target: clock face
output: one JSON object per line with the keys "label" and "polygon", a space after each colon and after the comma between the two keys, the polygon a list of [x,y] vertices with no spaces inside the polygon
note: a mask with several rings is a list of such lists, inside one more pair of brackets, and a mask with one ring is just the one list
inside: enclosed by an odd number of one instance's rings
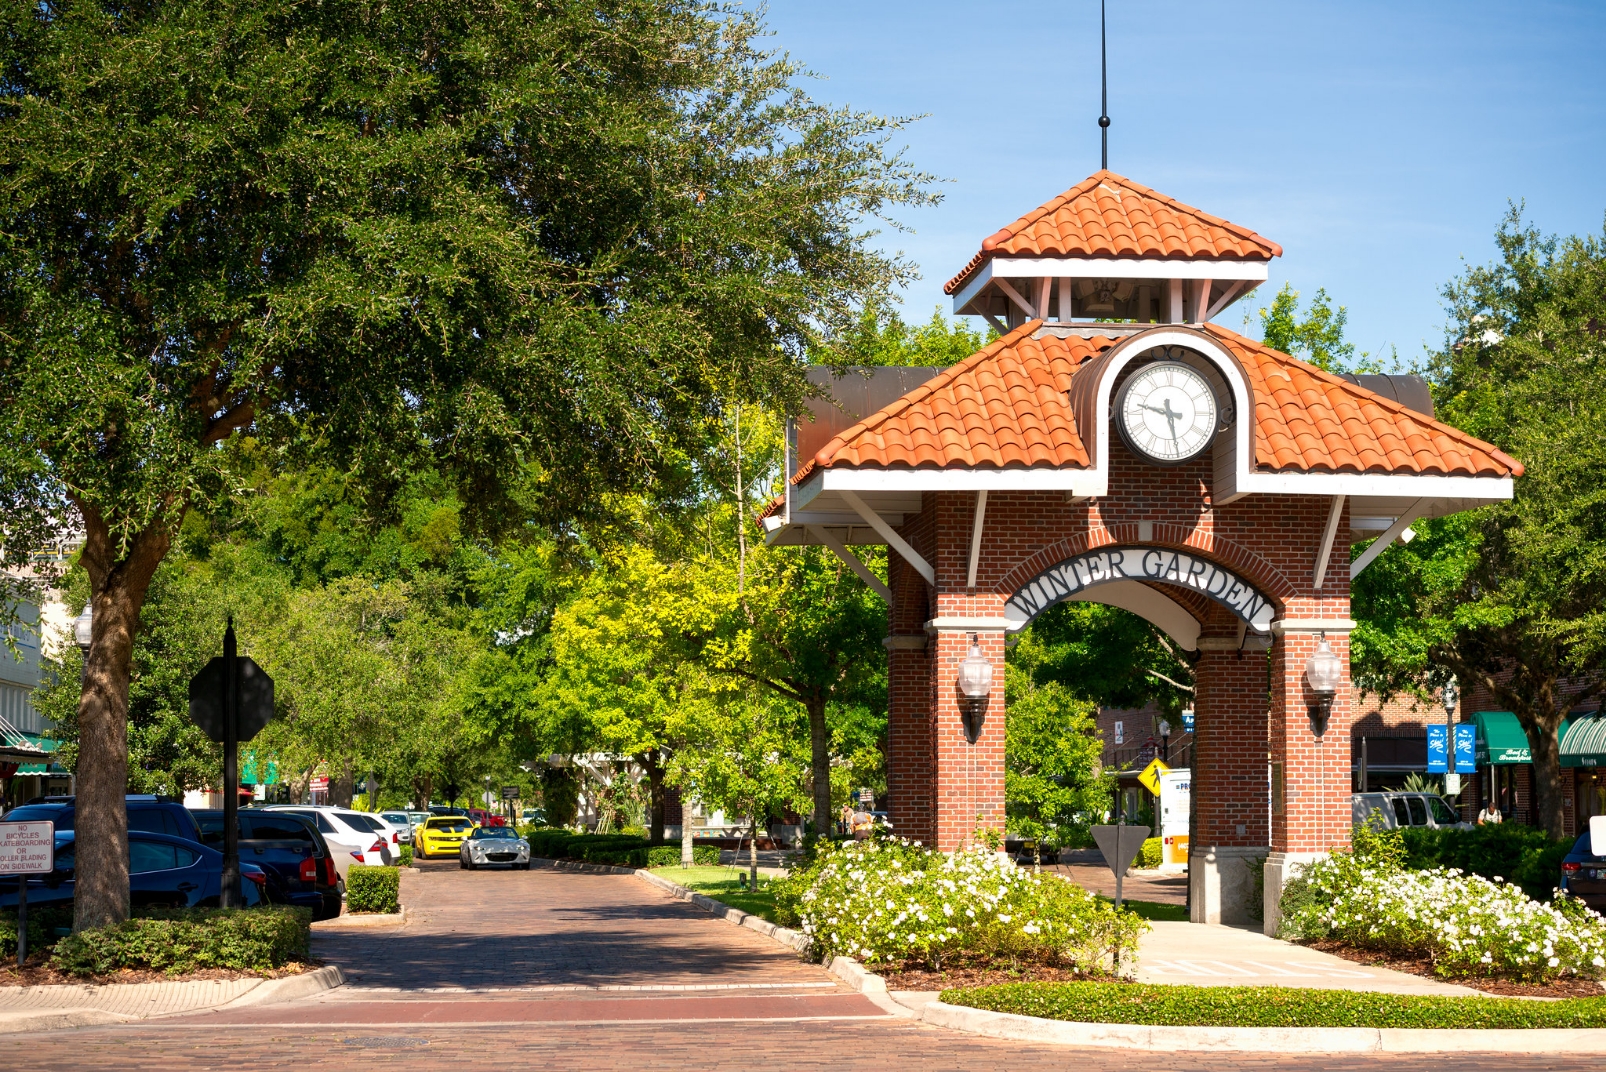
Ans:
{"label": "clock face", "polygon": [[1217,429],[1218,411],[1215,395],[1206,379],[1193,368],[1175,361],[1161,361],[1142,367],[1127,379],[1116,400],[1117,425],[1126,444],[1134,451],[1162,464],[1177,464],[1193,458],[1208,448]]}

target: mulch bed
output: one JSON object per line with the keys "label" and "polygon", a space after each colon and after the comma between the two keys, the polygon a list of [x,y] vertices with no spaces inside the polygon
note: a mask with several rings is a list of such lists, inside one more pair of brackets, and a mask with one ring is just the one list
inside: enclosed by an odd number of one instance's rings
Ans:
{"label": "mulch bed", "polygon": [[208,969],[180,975],[170,975],[160,970],[142,969],[123,969],[109,975],[81,976],[66,973],[49,966],[49,952],[30,955],[24,969],[19,972],[13,957],[0,966],[0,988],[17,986],[78,984],[103,985],[161,982],[183,982],[205,980],[232,980],[248,978],[275,979],[302,974],[322,966],[316,962],[294,962],[282,968],[258,972],[223,969]]}
{"label": "mulch bed", "polygon": [[1512,997],[1567,998],[1606,998],[1606,990],[1599,981],[1566,976],[1548,984],[1523,983],[1500,979],[1471,977],[1448,979],[1434,975],[1432,959],[1426,958],[1396,958],[1371,950],[1359,949],[1331,938],[1308,943],[1309,947],[1355,963],[1382,968],[1464,986],[1494,995]]}
{"label": "mulch bed", "polygon": [[1017,969],[983,966],[956,966],[933,972],[922,965],[912,964],[895,969],[873,969],[885,979],[889,990],[930,991],[1025,982],[1125,982],[1129,980],[1111,976],[1096,976],[1050,965],[1023,964]]}

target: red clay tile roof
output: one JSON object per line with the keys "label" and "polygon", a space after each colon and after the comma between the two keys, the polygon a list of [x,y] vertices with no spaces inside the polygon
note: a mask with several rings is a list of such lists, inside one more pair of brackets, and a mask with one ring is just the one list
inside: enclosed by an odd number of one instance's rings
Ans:
{"label": "red clay tile roof", "polygon": [[[1043,323],[1032,320],[833,439],[794,476],[799,484],[817,468],[1087,468],[1092,464],[1067,393],[1080,365],[1120,340],[1112,337],[1032,337]],[[1235,355],[1246,372],[1255,401],[1254,454],[1259,471],[1501,476],[1522,475],[1522,465],[1487,443],[1217,325],[1203,327]]]}
{"label": "red clay tile roof", "polygon": [[816,455],[809,466],[865,466],[993,468],[1020,467],[1085,468],[1091,465],[1066,394],[1078,363],[1115,340],[1031,338],[1041,321],[1030,321],[905,395],[901,399],[834,438]]}
{"label": "red clay tile roof", "polygon": [[1373,473],[1502,477],[1522,475],[1523,465],[1490,444],[1318,369],[1313,365],[1260,344],[1215,324],[1202,327],[1235,354],[1248,375],[1256,406],[1254,441],[1257,468],[1268,471]]}
{"label": "red clay tile roof", "polygon": [[983,262],[995,255],[1139,258],[1266,260],[1282,254],[1282,247],[1248,229],[1188,206],[1114,173],[1102,170],[986,239],[976,257],[943,288],[952,295]]}

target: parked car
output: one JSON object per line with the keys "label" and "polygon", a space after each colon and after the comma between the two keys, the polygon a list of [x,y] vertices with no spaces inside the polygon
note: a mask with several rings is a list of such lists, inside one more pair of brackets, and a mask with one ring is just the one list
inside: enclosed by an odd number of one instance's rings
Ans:
{"label": "parked car", "polygon": [[466,816],[431,816],[419,830],[414,841],[415,857],[426,859],[435,856],[458,855],[463,842],[476,827],[472,819]]}
{"label": "parked car", "polygon": [[530,870],[530,844],[512,829],[505,826],[475,828],[462,843],[459,854],[461,868],[471,870],[490,865],[505,864],[516,870]]}
{"label": "parked car", "polygon": [[429,805],[428,812],[433,816],[468,816],[468,810],[451,806]]}
{"label": "parked car", "polygon": [[1418,792],[1389,792],[1352,793],[1352,818],[1354,824],[1359,825],[1375,813],[1381,816],[1381,825],[1388,830],[1408,827],[1446,827],[1469,830],[1473,824],[1463,820],[1453,806],[1437,794]]}
{"label": "parked car", "polygon": [[[269,889],[273,901],[309,908],[315,921],[339,916],[341,909],[341,880],[331,846],[317,830],[314,820],[291,813],[272,813],[259,809],[244,809],[238,812],[239,850],[242,864],[249,862],[267,872]],[[192,810],[201,828],[204,844],[221,852],[223,847],[223,810]]]}
{"label": "parked car", "polygon": [[469,808],[466,813],[481,827],[502,826],[506,825],[506,819],[499,814],[491,812],[481,808]]}
{"label": "parked car", "polygon": [[382,843],[381,856],[383,865],[391,865],[398,862],[402,843],[401,830],[393,826],[377,814],[362,812],[351,811],[337,813],[353,826],[365,826],[378,836]]}
{"label": "parked car", "polygon": [[537,826],[544,825],[545,821],[544,812],[540,809],[527,807],[522,810],[521,820],[524,824]]}
{"label": "parked car", "polygon": [[[202,841],[201,830],[188,809],[175,799],[143,794],[130,794],[125,797],[129,830],[165,834],[198,842]],[[44,801],[20,806],[5,815],[5,821],[52,821],[58,833],[74,829],[76,816],[76,802],[74,797],[54,797]]]}
{"label": "parked car", "polygon": [[[223,862],[222,853],[192,840],[148,831],[131,831],[129,835],[131,904],[135,907],[216,907],[219,903]],[[30,907],[72,901],[75,890],[75,830],[58,831],[55,838],[55,869],[48,874],[28,877],[28,900]],[[267,874],[261,867],[241,861],[243,902],[247,908],[272,903],[267,891]],[[0,878],[0,907],[15,910],[18,899],[17,877]]]}
{"label": "parked car", "polygon": [[387,811],[378,814],[381,819],[401,833],[403,841],[410,843],[413,831],[416,823],[411,813],[403,811]]}
{"label": "parked car", "polygon": [[383,839],[366,823],[354,822],[348,817],[359,814],[331,806],[295,805],[274,805],[262,810],[269,812],[282,811],[304,816],[313,822],[333,851],[338,875],[343,885],[350,867],[353,863],[377,866],[387,862],[388,853]]}
{"label": "parked car", "polygon": [[1606,856],[1594,855],[1590,832],[1586,832],[1577,839],[1568,855],[1564,857],[1561,866],[1560,887],[1598,913],[1606,914]]}

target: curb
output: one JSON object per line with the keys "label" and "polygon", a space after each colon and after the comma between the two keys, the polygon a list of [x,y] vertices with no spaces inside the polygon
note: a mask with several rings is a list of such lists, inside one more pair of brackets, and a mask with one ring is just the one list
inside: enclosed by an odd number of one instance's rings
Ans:
{"label": "curb", "polygon": [[49,1031],[109,1025],[130,1022],[136,1018],[130,1016],[92,1008],[68,1008],[33,1011],[0,1012],[0,1035],[26,1032]]}
{"label": "curb", "polygon": [[235,1008],[278,1003],[313,995],[343,985],[346,980],[338,965],[327,965],[313,971],[299,975],[264,981],[261,985],[216,1008]]}
{"label": "curb", "polygon": [[776,925],[755,915],[745,912],[693,891],[644,869],[631,870],[620,868],[622,872],[632,874],[639,879],[663,889],[681,899],[688,901],[701,909],[734,925],[755,931],[799,953],[805,952],[810,944],[806,936],[794,930]]}
{"label": "curb", "polygon": [[400,912],[387,914],[367,913],[348,914],[344,910],[342,915],[325,920],[318,921],[312,925],[314,934],[337,930],[400,925],[406,921],[407,909],[404,904]]}
{"label": "curb", "polygon": [[1140,1050],[1291,1053],[1372,1053],[1413,1054],[1491,1052],[1536,1054],[1598,1052],[1606,1043],[1606,1029],[1414,1029],[1161,1026],[1060,1021],[951,1005],[936,999],[925,1006],[920,1019],[935,1026],[1007,1040]]}

